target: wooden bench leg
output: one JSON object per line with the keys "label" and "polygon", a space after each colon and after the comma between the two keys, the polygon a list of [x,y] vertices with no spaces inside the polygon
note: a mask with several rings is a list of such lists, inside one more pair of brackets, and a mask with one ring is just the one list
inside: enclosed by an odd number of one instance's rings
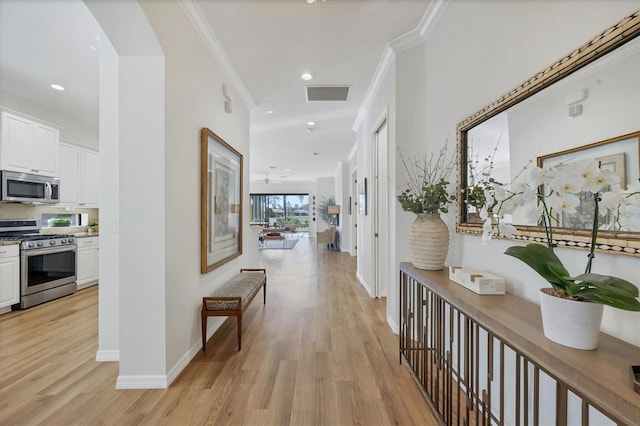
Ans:
{"label": "wooden bench leg", "polygon": [[206,339],[207,321],[208,317],[204,312],[201,314],[202,332],[202,351],[205,352],[206,350]]}
{"label": "wooden bench leg", "polygon": [[238,351],[242,350],[241,349],[241,345],[242,327],[242,310],[237,317],[237,325],[238,345]]}

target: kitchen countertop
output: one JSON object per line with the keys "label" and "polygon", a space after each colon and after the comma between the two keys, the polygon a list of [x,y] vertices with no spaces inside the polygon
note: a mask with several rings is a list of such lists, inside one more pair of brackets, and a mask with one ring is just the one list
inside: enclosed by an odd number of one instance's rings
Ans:
{"label": "kitchen countertop", "polygon": [[86,232],[83,232],[79,233],[72,234],[77,238],[83,238],[94,237],[98,237],[99,235],[98,233],[94,233],[90,234]]}

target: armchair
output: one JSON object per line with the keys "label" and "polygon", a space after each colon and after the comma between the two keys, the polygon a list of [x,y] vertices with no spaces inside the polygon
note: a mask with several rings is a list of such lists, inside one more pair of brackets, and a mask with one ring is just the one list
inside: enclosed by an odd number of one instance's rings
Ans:
{"label": "armchair", "polygon": [[333,245],[334,244],[336,228],[335,227],[331,227],[321,232],[317,232],[317,244],[329,245]]}

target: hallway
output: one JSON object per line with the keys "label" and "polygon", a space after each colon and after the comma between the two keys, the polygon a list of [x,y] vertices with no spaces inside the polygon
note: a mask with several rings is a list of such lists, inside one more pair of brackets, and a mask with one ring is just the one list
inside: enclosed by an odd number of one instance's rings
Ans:
{"label": "hallway", "polygon": [[[118,363],[96,363],[94,358],[97,347],[97,288],[93,287],[68,297],[24,311],[17,311],[0,317],[0,424],[46,424],[50,425],[133,424],[319,425],[386,424],[422,425],[437,424],[426,401],[405,366],[398,363],[397,339],[386,325],[385,299],[372,300],[355,280],[355,257],[316,248],[315,239],[303,238],[293,250],[260,250],[260,266],[268,269],[267,306],[260,305],[261,296],[255,299],[245,315],[242,352],[236,350],[235,319],[227,320],[209,342],[207,352],[198,354],[169,388],[164,390],[115,390]],[[194,318],[194,328],[199,329],[199,318]]]}

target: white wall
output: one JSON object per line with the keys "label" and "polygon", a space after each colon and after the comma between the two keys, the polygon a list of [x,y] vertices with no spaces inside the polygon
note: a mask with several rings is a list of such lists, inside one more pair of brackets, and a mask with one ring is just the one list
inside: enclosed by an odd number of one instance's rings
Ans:
{"label": "white wall", "polygon": [[351,238],[352,219],[352,215],[349,215],[349,198],[351,195],[351,173],[350,162],[347,160],[342,160],[339,164],[337,169],[335,183],[335,196],[336,204],[341,207],[340,219],[340,224],[337,228],[340,240],[339,245],[340,251],[349,251],[352,244]]}
{"label": "white wall", "polygon": [[[117,234],[100,240],[106,244],[107,253],[100,256],[101,271],[112,268],[118,273],[109,277],[118,281],[101,288],[100,308],[101,313],[99,325],[107,328],[107,333],[112,337],[117,334],[119,348],[99,349],[97,358],[118,354],[120,373],[116,384],[116,388],[155,388],[168,386],[166,359],[165,277],[162,269],[165,253],[165,233],[160,231],[165,224],[164,167],[165,150],[164,103],[164,58],[157,40],[137,2],[86,0],[87,5],[98,21],[118,56],[117,58],[109,52],[101,53],[101,78],[100,89],[115,92],[101,95],[100,136],[113,139],[101,140],[101,145],[115,143],[119,146],[101,158],[101,169],[107,172],[101,178],[101,191],[110,188],[115,192],[101,199],[101,203],[113,217],[107,217],[106,232]],[[107,311],[117,312],[118,321],[111,323],[105,322]],[[106,185],[105,175],[117,181],[117,185]]]}
{"label": "white wall", "polygon": [[[387,105],[390,112],[390,163],[395,169],[390,171],[396,182],[403,182],[401,159],[397,158],[397,147],[408,153],[436,152],[447,142],[450,154],[456,151],[456,124],[461,121],[619,20],[640,7],[639,0],[614,2],[600,1],[567,1],[550,3],[532,1],[506,2],[498,0],[484,1],[448,2],[425,42],[396,54],[395,59],[373,99],[358,130],[358,178],[366,177],[371,181],[373,124]],[[505,248],[514,243],[497,241],[488,246],[481,246],[480,238],[455,234],[455,213],[452,208],[449,214],[443,216],[450,228],[451,239],[447,264],[460,264],[482,268],[500,274],[509,280],[509,290],[518,295],[537,302],[537,290],[546,284],[525,265],[503,255]],[[397,203],[389,215],[396,228],[392,230],[391,245],[396,244],[388,261],[393,264],[388,304],[388,321],[393,329],[397,311],[397,300],[391,300],[397,292],[397,264],[410,258],[406,238],[414,215],[404,212]],[[367,288],[375,270],[371,251],[373,226],[370,215],[359,217],[358,277]],[[605,308],[603,330],[636,344],[640,342],[638,315]],[[594,272],[617,274],[636,283],[640,273],[640,260],[622,256],[597,255]],[[564,249],[559,254],[570,265],[584,268],[585,252]]]}
{"label": "white wall", "polygon": [[[249,112],[239,96],[232,90],[233,114],[225,114],[222,96],[222,83],[232,86],[225,78],[220,66],[200,39],[177,1],[111,2],[100,0],[86,0],[87,4],[99,21],[119,55],[117,64],[100,68],[115,74],[105,84],[117,85],[116,96],[105,96],[113,108],[101,113],[108,130],[101,137],[113,137],[120,147],[104,157],[103,168],[116,175],[119,185],[104,207],[107,224],[101,222],[101,230],[113,232],[117,247],[106,256],[101,256],[101,273],[112,266],[118,268],[116,288],[105,286],[105,299],[101,291],[100,307],[118,313],[118,348],[112,349],[101,337],[100,342],[106,353],[119,353],[120,371],[117,388],[167,387],[201,348],[199,311],[203,295],[208,295],[242,267],[256,266],[258,245],[252,244],[249,226],[249,192],[245,184],[243,226],[243,255],[208,274],[200,275],[200,173],[200,129],[208,126],[244,155],[244,183],[248,182],[249,146]],[[209,321],[209,336],[223,322]],[[110,328],[114,325],[105,323],[105,316],[101,313],[100,326]],[[112,292],[119,294],[114,302]]]}
{"label": "white wall", "polygon": [[[427,140],[444,140],[448,134],[451,148],[455,147],[455,131],[457,123],[518,85],[527,78],[565,55],[617,21],[640,7],[640,1],[567,1],[550,3],[530,1],[513,2],[495,1],[473,2],[450,1],[426,42],[426,60]],[[546,283],[524,264],[503,254],[504,250],[514,242],[493,241],[489,246],[482,246],[478,237],[453,234],[448,262],[481,268],[503,275],[509,281],[509,291],[537,303],[537,291]],[[638,315],[605,307],[602,330],[635,344],[640,344],[640,319]],[[594,272],[607,274],[612,272],[637,284],[640,274],[640,259],[600,254],[595,259]],[[558,253],[570,270],[583,270],[586,259],[585,252],[561,248]],[[416,115],[416,120],[425,118]]]}
{"label": "white wall", "polygon": [[118,56],[107,36],[103,34],[100,52],[100,159],[101,163],[100,186],[101,207],[99,212],[100,232],[99,240],[100,244],[99,256],[100,272],[99,299],[99,335],[97,361],[119,361],[119,326],[120,322],[119,299],[119,124],[118,116],[119,112],[119,67]]}
{"label": "white wall", "polygon": [[[200,333],[200,310],[202,297],[209,295],[243,267],[256,267],[258,248],[251,236],[249,224],[250,215],[249,180],[249,110],[224,75],[219,63],[211,55],[177,2],[173,1],[143,1],[142,7],[154,30],[165,54],[166,74],[165,91],[166,131],[164,194],[166,201],[164,208],[166,219],[162,227],[166,240],[166,252],[163,260],[166,283],[166,361],[169,377],[173,379],[201,348]],[[200,130],[207,126],[244,156],[243,229],[243,255],[205,275],[200,275]],[[224,111],[223,84],[227,84],[233,103],[233,111],[230,115]],[[209,337],[219,326],[223,319],[209,320]]]}
{"label": "white wall", "polygon": [[166,259],[167,240],[164,232],[157,232],[166,226],[165,213],[166,206],[170,201],[165,192],[165,127],[159,124],[165,116],[164,105],[164,60],[163,56],[120,56],[119,61],[120,76],[119,81],[120,128],[119,167],[120,218],[119,223],[120,238],[119,251],[120,261],[119,288],[120,328],[120,371],[119,384],[131,378],[149,376],[163,376],[166,371],[165,355],[168,343],[165,328],[170,322],[165,313],[165,303],[172,300],[165,292],[165,272],[161,266]]}
{"label": "white wall", "polygon": [[[373,146],[374,135],[384,117],[388,118],[388,139],[389,153],[394,156],[396,144],[396,64],[391,62],[384,73],[368,107],[357,131],[357,170],[359,183],[366,177],[367,181],[367,194],[368,200],[367,215],[358,215],[357,222],[358,247],[357,254],[357,277],[370,295],[374,295],[375,262],[373,249],[374,241],[374,227],[372,211],[373,173],[373,163],[374,159]],[[391,230],[390,265],[397,264],[393,249],[394,239],[393,230]],[[394,223],[393,207],[390,202],[390,223]],[[391,193],[387,199],[395,201],[395,193]],[[387,286],[389,293],[393,291],[392,286]],[[393,164],[388,171],[393,172]],[[389,185],[392,191],[393,185]]]}

